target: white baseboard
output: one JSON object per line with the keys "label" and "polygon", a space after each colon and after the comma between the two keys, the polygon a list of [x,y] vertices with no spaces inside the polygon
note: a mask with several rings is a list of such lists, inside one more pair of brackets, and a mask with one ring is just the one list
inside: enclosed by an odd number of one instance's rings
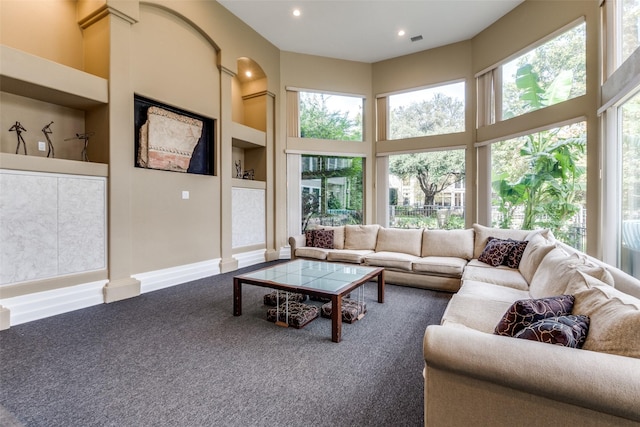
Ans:
{"label": "white baseboard", "polygon": [[219,264],[221,259],[215,259],[206,261],[178,266],[149,272],[136,274],[131,276],[141,282],[141,293],[146,293],[202,278],[220,274]]}
{"label": "white baseboard", "polygon": [[266,260],[265,255],[267,250],[263,249],[247,252],[235,254],[233,256],[238,262],[238,268],[242,268],[265,262]]}
{"label": "white baseboard", "polygon": [[291,259],[291,247],[287,245],[280,248],[279,259]]}
{"label": "white baseboard", "polygon": [[103,289],[108,280],[101,280],[93,282],[20,296],[0,300],[0,305],[6,308],[10,311],[10,326],[13,326],[32,321],[104,303]]}

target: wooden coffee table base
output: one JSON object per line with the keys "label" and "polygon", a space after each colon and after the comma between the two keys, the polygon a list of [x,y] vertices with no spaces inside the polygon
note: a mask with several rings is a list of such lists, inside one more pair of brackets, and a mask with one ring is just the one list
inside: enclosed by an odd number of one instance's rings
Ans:
{"label": "wooden coffee table base", "polygon": [[375,268],[371,273],[364,276],[359,280],[349,283],[345,283],[345,286],[336,292],[328,292],[318,289],[309,288],[301,286],[292,286],[268,280],[260,280],[242,276],[238,276],[234,277],[233,288],[233,316],[240,316],[242,313],[242,283],[247,284],[276,289],[289,292],[301,293],[331,299],[332,307],[331,319],[332,325],[332,341],[337,343],[341,341],[342,325],[342,298],[365,283],[373,279],[377,279],[378,291],[378,303],[384,303],[384,295],[385,285],[383,268]]}

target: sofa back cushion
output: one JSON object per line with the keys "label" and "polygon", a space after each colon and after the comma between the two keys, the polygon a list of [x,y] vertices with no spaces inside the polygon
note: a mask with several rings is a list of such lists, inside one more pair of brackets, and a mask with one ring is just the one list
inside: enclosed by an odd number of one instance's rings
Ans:
{"label": "sofa back cushion", "polygon": [[474,238],[475,234],[473,229],[457,230],[425,230],[422,237],[422,249],[421,256],[425,257],[430,256],[455,257],[469,260],[473,258],[474,246]]}
{"label": "sofa back cushion", "polygon": [[376,246],[378,230],[381,226],[373,224],[375,225],[345,225],[345,236],[344,249],[359,250],[375,250]]}
{"label": "sofa back cushion", "polygon": [[546,239],[539,232],[526,237],[530,240],[524,251],[518,268],[520,272],[529,284],[531,283],[534,275],[540,264],[544,258],[555,246]]}
{"label": "sofa back cushion", "polygon": [[573,314],[589,316],[590,321],[589,331],[583,349],[631,357],[640,358],[640,299],[619,291],[593,277],[583,273],[579,273],[579,279],[570,284],[567,291],[574,294],[575,300],[573,310]]}
{"label": "sofa back cushion", "polygon": [[518,230],[494,228],[483,226],[479,224],[473,224],[473,228],[475,232],[475,243],[474,247],[473,258],[478,258],[485,248],[488,241],[489,237],[506,240],[510,239],[522,241],[528,236],[531,230]]}
{"label": "sofa back cushion", "polygon": [[555,296],[565,293],[569,284],[574,281],[579,280],[579,272],[583,272],[608,284],[613,286],[613,280],[610,274],[604,267],[590,262],[577,254],[568,255],[565,251],[559,248],[554,248],[543,259],[535,273],[530,284],[529,292],[533,298],[539,298]]}
{"label": "sofa back cushion", "polygon": [[345,226],[321,226],[320,229],[327,230],[333,230],[333,249],[344,249],[345,233]]}
{"label": "sofa back cushion", "polygon": [[393,252],[404,253],[416,256],[420,256],[422,244],[423,229],[408,229],[386,228],[379,228],[377,236],[377,241],[375,249],[376,252]]}

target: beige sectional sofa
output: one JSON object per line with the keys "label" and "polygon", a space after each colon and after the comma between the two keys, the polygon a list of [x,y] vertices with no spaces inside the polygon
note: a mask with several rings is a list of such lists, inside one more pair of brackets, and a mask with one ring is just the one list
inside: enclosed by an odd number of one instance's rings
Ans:
{"label": "beige sectional sofa", "polygon": [[[444,231],[430,230],[394,230],[373,226],[347,226],[334,229],[334,249],[308,247],[304,236],[290,237],[292,256],[384,266],[388,282],[454,292],[440,324],[427,327],[423,343],[425,363],[424,378],[425,426],[487,426],[526,425],[567,426],[640,425],[640,281],[612,267],[556,241],[548,230],[530,231],[494,229],[475,224],[472,229]],[[516,301],[572,294],[575,300],[571,313],[589,316],[590,324],[582,349],[494,334],[496,326]],[[528,241],[518,268],[493,267],[478,260],[490,237]]]}

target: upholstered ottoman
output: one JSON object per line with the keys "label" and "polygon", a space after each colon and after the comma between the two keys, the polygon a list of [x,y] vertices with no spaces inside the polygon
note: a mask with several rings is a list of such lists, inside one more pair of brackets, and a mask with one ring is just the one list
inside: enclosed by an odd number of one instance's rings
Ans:
{"label": "upholstered ottoman", "polygon": [[264,296],[263,301],[264,305],[272,306],[276,306],[279,299],[279,304],[284,304],[287,300],[287,296],[289,301],[290,302],[304,302],[307,298],[307,296],[303,294],[283,291],[274,291]]}
{"label": "upholstered ottoman", "polygon": [[[365,302],[346,298],[342,298],[342,320],[347,323],[352,323],[358,320],[359,316],[363,315],[367,311]],[[331,318],[332,308],[331,302],[324,304],[321,308],[321,316],[327,318]]]}
{"label": "upholstered ottoman", "polygon": [[319,316],[319,309],[315,306],[292,301],[287,304],[282,304],[277,308],[272,308],[267,311],[267,320],[273,322],[279,321],[285,323],[295,328],[301,328]]}

